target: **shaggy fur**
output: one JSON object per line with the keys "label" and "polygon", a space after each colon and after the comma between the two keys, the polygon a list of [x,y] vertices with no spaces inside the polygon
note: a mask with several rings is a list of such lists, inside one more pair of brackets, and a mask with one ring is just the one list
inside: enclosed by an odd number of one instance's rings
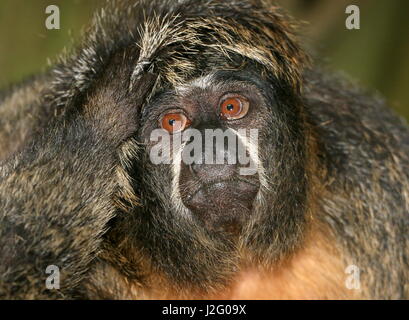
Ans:
{"label": "shaggy fur", "polygon": [[[80,298],[103,299],[202,298],[388,298],[408,298],[409,131],[407,126],[378,99],[362,93],[345,81],[309,66],[309,60],[297,41],[292,20],[267,1],[255,0],[156,0],[111,0],[96,16],[78,49],[58,61],[48,72],[2,94],[0,102],[0,298]],[[184,100],[200,78],[209,76],[211,89],[231,84],[254,86],[260,101],[260,116],[252,122],[260,131],[259,177],[263,179],[251,216],[236,236],[208,230],[198,221],[190,218],[187,209],[175,203],[174,167],[150,164],[146,134],[155,124],[155,109],[163,101]],[[61,268],[61,290],[47,290],[44,283],[48,264]],[[347,290],[345,268],[352,263],[361,269],[361,290]]]}

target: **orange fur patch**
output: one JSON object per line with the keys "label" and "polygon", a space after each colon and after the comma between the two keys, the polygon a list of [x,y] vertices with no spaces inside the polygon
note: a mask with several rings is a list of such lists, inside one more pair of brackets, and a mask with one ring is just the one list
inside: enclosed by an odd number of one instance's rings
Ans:
{"label": "orange fur patch", "polygon": [[348,290],[345,284],[348,276],[345,272],[346,265],[338,251],[332,244],[336,243],[316,233],[308,238],[305,246],[292,256],[271,271],[262,271],[255,267],[241,272],[232,286],[217,294],[210,294],[206,296],[194,294],[187,289],[182,292],[174,292],[169,284],[158,281],[160,288],[154,288],[148,292],[139,286],[130,290],[134,299],[214,299],[251,300],[255,299],[264,300],[278,300],[282,299],[295,300],[334,299],[360,299],[365,298],[363,292],[358,290]]}
{"label": "orange fur patch", "polygon": [[258,271],[255,269],[243,272],[236,282],[231,291],[227,296],[221,296],[222,299],[293,299],[297,300],[304,299],[357,299],[361,298],[361,292],[356,290],[350,290],[346,288],[345,282],[348,276],[345,272],[346,265],[344,265],[342,257],[335,248],[330,245],[336,242],[314,234],[310,239],[305,246],[274,270],[269,272]]}

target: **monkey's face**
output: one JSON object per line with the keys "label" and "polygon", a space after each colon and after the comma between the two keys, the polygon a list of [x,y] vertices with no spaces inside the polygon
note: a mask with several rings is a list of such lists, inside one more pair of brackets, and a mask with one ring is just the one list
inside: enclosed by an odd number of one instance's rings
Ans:
{"label": "monkey's face", "polygon": [[210,72],[204,76],[194,78],[181,85],[158,91],[143,108],[141,114],[141,125],[138,135],[141,153],[135,164],[135,189],[139,192],[141,207],[135,214],[134,231],[136,241],[146,249],[154,263],[179,282],[206,284],[224,281],[227,275],[234,273],[244,252],[251,258],[270,263],[297,247],[304,226],[307,188],[304,123],[301,110],[301,102],[293,92],[272,77],[262,76],[255,65],[246,69]]}
{"label": "monkey's face", "polygon": [[[284,102],[279,102],[279,90],[254,72],[243,71],[218,71],[190,80],[186,84],[158,92],[145,107],[142,112],[142,126],[140,132],[140,139],[145,146],[141,172],[141,185],[150,185],[150,195],[141,195],[142,198],[156,198],[156,205],[160,205],[162,213],[166,211],[175,221],[183,219],[211,232],[239,236],[258,220],[282,212],[272,213],[276,201],[281,197],[281,191],[275,187],[286,183],[285,189],[291,188],[287,175],[302,174],[302,168],[293,168],[303,156],[302,151],[298,149],[297,161],[285,158],[294,152],[294,148],[300,148],[296,137],[291,136],[299,131],[295,106],[285,107]],[[283,145],[283,141],[288,141],[288,145]],[[302,186],[303,177],[299,181]]]}
{"label": "monkey's face", "polygon": [[150,180],[171,186],[171,203],[165,204],[174,209],[174,214],[188,217],[209,230],[233,233],[237,234],[251,217],[263,177],[263,169],[259,157],[259,139],[266,135],[271,114],[259,80],[247,74],[236,72],[219,71],[193,80],[185,85],[158,94],[145,109],[142,137],[146,147],[145,154],[153,163],[150,167]]}

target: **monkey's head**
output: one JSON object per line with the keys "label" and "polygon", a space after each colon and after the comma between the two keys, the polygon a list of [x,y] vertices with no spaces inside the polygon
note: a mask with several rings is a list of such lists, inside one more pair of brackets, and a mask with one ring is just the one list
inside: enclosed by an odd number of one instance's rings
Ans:
{"label": "monkey's head", "polygon": [[136,6],[128,5],[126,10],[117,10],[118,2],[113,5],[112,16],[105,18],[106,28],[99,18],[91,37],[92,46],[82,49],[77,60],[92,61],[93,69],[84,69],[81,76],[73,74],[74,79],[93,78],[93,86],[80,88],[82,98],[95,105],[120,104],[127,106],[123,127],[130,121],[137,121],[137,128],[132,130],[120,150],[123,172],[130,184],[126,189],[124,203],[132,202],[130,192],[138,198],[138,204],[130,204],[126,213],[119,213],[114,223],[117,233],[127,237],[148,256],[154,266],[180,282],[217,283],[236,271],[244,255],[269,263],[276,261],[297,246],[305,225],[307,189],[307,165],[305,123],[300,95],[302,70],[306,57],[294,39],[289,21],[279,10],[260,1],[142,1]]}
{"label": "monkey's head", "polygon": [[138,175],[147,179],[140,184],[150,185],[150,194],[160,192],[161,207],[171,211],[175,219],[187,219],[211,232],[227,233],[237,235],[252,217],[255,210],[257,195],[262,195],[261,188],[269,188],[265,179],[263,166],[258,167],[259,160],[258,151],[258,132],[262,133],[269,118],[268,102],[269,98],[264,96],[263,85],[254,70],[238,71],[213,70],[182,85],[158,92],[145,107],[142,114],[141,129],[138,137],[144,146],[144,155],[137,168],[146,168]]}

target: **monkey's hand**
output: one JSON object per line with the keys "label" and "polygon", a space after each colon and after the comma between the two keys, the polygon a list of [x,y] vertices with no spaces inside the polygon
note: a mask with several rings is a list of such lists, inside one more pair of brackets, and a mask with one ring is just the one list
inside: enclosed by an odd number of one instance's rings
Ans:
{"label": "monkey's hand", "polygon": [[112,196],[117,188],[115,176],[116,172],[118,143],[108,137],[108,132],[99,132],[94,124],[80,115],[70,121],[54,125],[21,152],[0,167],[0,297],[12,299],[65,298],[80,297],[80,285],[99,249],[101,238],[107,228],[107,222],[113,217],[115,209],[112,203]]}

